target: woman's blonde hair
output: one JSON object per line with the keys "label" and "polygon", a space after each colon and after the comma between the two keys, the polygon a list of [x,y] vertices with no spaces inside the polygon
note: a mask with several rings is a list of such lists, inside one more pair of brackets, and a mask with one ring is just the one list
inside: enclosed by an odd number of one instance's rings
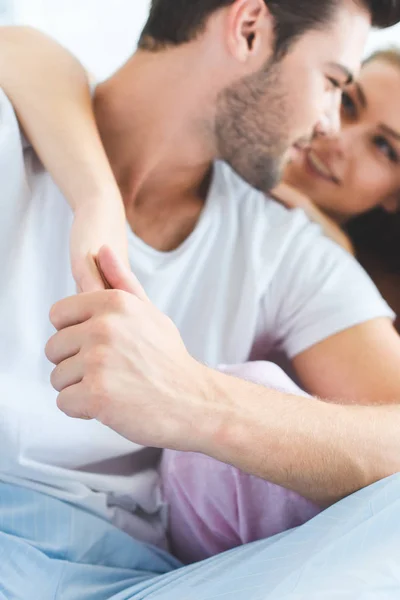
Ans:
{"label": "woman's blonde hair", "polygon": [[388,63],[400,69],[400,47],[394,46],[384,49],[378,50],[373,53],[363,62],[363,66],[378,60]]}

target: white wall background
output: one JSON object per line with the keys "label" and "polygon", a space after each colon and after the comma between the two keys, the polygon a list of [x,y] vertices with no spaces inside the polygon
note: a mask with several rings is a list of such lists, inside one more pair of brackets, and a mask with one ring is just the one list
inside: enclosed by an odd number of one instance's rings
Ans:
{"label": "white wall background", "polygon": [[[118,67],[134,50],[137,39],[146,17],[150,0],[0,0],[0,22],[12,22],[32,25],[52,35],[77,55],[89,70],[99,78],[106,77]],[[372,34],[368,48],[369,52],[383,45],[400,44],[400,25],[389,30]]]}
{"label": "white wall background", "polygon": [[380,48],[385,47],[392,46],[396,46],[400,47],[400,25],[396,25],[396,26],[389,29],[375,32],[371,34],[367,48],[366,52],[369,54],[374,51]]}
{"label": "white wall background", "polygon": [[32,25],[50,34],[76,54],[90,71],[99,78],[106,77],[124,62],[135,49],[138,37],[148,12],[149,0],[0,0],[0,4],[6,2],[13,6],[13,19],[15,23]]}

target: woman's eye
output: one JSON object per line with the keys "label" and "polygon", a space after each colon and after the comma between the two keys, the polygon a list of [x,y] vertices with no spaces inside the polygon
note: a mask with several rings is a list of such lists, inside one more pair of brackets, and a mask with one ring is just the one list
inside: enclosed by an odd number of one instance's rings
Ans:
{"label": "woman's eye", "polygon": [[341,88],[341,85],[339,81],[333,78],[329,77],[327,77],[327,79],[331,87],[336,90]]}
{"label": "woman's eye", "polygon": [[378,135],[375,136],[373,141],[375,146],[377,147],[379,151],[385,155],[390,161],[397,163],[399,159],[397,154],[393,148],[387,140],[382,136]]}
{"label": "woman's eye", "polygon": [[357,115],[357,108],[355,103],[347,92],[343,92],[341,106],[342,104],[342,113],[349,118],[355,118]]}

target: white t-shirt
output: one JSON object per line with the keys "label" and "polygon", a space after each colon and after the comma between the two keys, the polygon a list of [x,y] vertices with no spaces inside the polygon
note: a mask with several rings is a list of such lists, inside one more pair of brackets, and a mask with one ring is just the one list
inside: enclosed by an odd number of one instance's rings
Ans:
{"label": "white t-shirt", "polygon": [[[23,145],[16,118],[8,99],[0,92],[0,162],[1,184],[0,260],[0,479],[40,490],[84,507],[108,519],[138,538],[157,543],[163,540],[162,510],[155,469],[154,452],[132,444],[97,422],[74,421],[61,414],[56,407],[56,394],[48,383],[52,367],[44,357],[44,345],[54,332],[47,316],[53,303],[76,292],[69,262],[69,232],[72,219],[71,211],[50,177],[42,168],[32,149]],[[338,331],[373,318],[393,315],[372,283],[355,261],[322,235],[317,227],[310,224],[300,211],[290,212],[253,190],[222,164],[216,164],[211,190],[197,227],[187,240],[174,252],[162,253],[148,247],[129,230],[132,266],[154,303],[175,321],[189,350],[195,357],[212,365],[245,362],[257,343],[265,354],[273,348],[281,348],[291,357]]]}

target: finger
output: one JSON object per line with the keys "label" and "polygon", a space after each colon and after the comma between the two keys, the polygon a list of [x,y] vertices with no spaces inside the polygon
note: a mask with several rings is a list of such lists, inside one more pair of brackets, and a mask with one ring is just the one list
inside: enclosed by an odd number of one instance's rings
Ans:
{"label": "finger", "polygon": [[51,375],[51,383],[54,389],[60,392],[64,389],[79,383],[82,381],[84,374],[84,366],[80,354],[67,359],[59,364],[53,371]]}
{"label": "finger", "polygon": [[107,280],[102,270],[100,264],[99,259],[97,256],[95,259],[96,263],[96,267],[99,274],[101,278],[103,283],[104,289],[113,289],[109,282]]}
{"label": "finger", "polygon": [[269,191],[269,195],[274,199],[279,201],[283,201],[282,198],[285,194],[285,188],[283,183],[279,183],[279,184]]}
{"label": "finger", "polygon": [[82,274],[77,282],[82,293],[89,293],[107,289],[108,286],[106,281],[99,270],[94,256],[89,254],[86,259],[85,268]]}
{"label": "finger", "polygon": [[95,292],[88,294],[80,294],[62,300],[56,303],[52,308],[50,312],[50,320],[54,327],[59,330],[86,322],[95,315],[104,301],[103,292]]}
{"label": "finger", "polygon": [[46,346],[45,351],[45,355],[50,362],[56,365],[65,360],[79,353],[85,338],[85,324],[80,324],[60,330],[60,331],[51,337]]}
{"label": "finger", "polygon": [[86,393],[82,381],[64,389],[59,394],[57,400],[57,405],[59,409],[69,417],[79,419],[90,420],[94,417],[88,412],[89,405],[86,401]]}
{"label": "finger", "polygon": [[132,294],[144,301],[148,301],[147,295],[137,279],[131,271],[121,262],[110,248],[104,245],[100,250],[98,256],[98,265],[104,277],[110,286],[112,288],[127,292]]}

